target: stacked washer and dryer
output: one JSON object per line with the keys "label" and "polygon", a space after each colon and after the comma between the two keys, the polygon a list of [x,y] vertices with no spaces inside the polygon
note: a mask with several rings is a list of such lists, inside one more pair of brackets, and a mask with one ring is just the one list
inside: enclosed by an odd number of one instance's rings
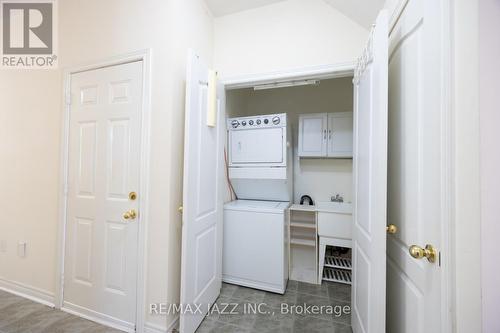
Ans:
{"label": "stacked washer and dryer", "polygon": [[291,131],[287,124],[287,114],[267,115],[233,118],[227,120],[228,138],[228,172],[231,183],[238,199],[228,203],[224,207],[223,276],[223,281],[230,283],[284,294],[288,278],[288,224],[286,212],[292,200],[293,172],[292,168]]}

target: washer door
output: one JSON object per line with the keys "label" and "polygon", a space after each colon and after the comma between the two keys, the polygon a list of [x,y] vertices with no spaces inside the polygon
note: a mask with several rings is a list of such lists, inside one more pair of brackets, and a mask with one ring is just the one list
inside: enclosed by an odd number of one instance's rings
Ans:
{"label": "washer door", "polygon": [[284,135],[284,128],[271,128],[248,130],[229,131],[230,162],[230,166],[246,165],[250,164],[263,165],[268,164],[279,165],[284,163],[284,150],[286,146]]}

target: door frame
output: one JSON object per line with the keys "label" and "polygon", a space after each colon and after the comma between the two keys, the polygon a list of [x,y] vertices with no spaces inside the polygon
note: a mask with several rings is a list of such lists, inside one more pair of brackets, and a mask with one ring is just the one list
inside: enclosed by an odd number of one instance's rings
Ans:
{"label": "door frame", "polygon": [[[70,118],[71,107],[70,103],[71,75],[83,72],[139,61],[143,63],[142,86],[141,129],[140,177],[139,200],[139,206],[141,210],[140,222],[138,226],[137,272],[136,295],[136,309],[135,332],[143,332],[145,324],[146,301],[147,233],[148,227],[149,205],[150,153],[150,129],[151,107],[151,66],[152,52],[150,48],[137,51],[82,65],[63,69],[62,104],[63,116],[62,122],[60,163],[58,233],[57,252],[55,308],[63,310],[64,278],[65,266],[64,268],[66,238],[68,177],[69,153]],[[122,328],[113,323],[101,318],[87,318],[111,327]],[[88,317],[80,313],[81,317]]]}
{"label": "door frame", "polygon": [[[454,217],[454,192],[453,188],[454,166],[453,152],[455,147],[452,99],[451,90],[452,86],[451,47],[450,39],[451,33],[451,19],[450,12],[452,0],[444,0],[441,14],[442,22],[442,38],[443,42],[442,91],[441,97],[442,119],[442,134],[441,141],[443,154],[441,166],[442,182],[442,191],[441,195],[442,201],[441,242],[441,267],[442,271],[441,280],[441,306],[440,310],[442,321],[442,332],[452,332],[452,327],[455,320],[453,316],[455,309],[454,303],[456,292],[454,280],[455,262],[452,248],[455,238],[453,233],[455,229]],[[296,80],[315,79],[328,79],[345,77],[354,75],[355,62],[343,62],[316,66],[312,66],[274,72],[261,73],[220,78],[226,90],[254,87],[254,85]],[[389,26],[389,36],[409,0],[400,0],[390,15]]]}
{"label": "door frame", "polygon": [[354,70],[357,62],[352,62],[345,62],[306,67],[287,70],[260,73],[227,77],[223,77],[219,80],[225,88],[225,90],[232,90],[252,87],[258,85],[267,84],[277,82],[284,82],[296,80],[328,79],[346,77],[354,75]]}

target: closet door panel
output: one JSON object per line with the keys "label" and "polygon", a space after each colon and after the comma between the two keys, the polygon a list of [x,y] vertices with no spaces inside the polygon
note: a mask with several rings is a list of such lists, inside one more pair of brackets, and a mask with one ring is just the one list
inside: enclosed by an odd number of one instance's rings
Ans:
{"label": "closet door panel", "polygon": [[328,117],[326,113],[317,114],[301,115],[299,118],[299,157],[323,157],[327,155],[327,142],[328,132],[327,134]]}
{"label": "closet door panel", "polygon": [[330,157],[352,157],[353,143],[353,116],[352,112],[341,112],[337,113],[328,113],[328,144],[327,155]]}

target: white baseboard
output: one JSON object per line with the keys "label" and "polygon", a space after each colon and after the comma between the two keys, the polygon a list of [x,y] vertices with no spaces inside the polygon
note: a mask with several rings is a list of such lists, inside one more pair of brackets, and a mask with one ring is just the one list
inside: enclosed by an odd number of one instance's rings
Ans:
{"label": "white baseboard", "polygon": [[156,324],[146,322],[145,325],[144,329],[144,333],[170,333],[175,329],[179,330],[179,316],[176,316],[170,325],[166,328]]}
{"label": "white baseboard", "polygon": [[135,332],[135,325],[115,318],[108,315],[97,312],[68,302],[63,302],[63,306],[61,310],[68,313],[96,322],[100,324],[120,330],[127,332]]}
{"label": "white baseboard", "polygon": [[54,307],[54,293],[31,286],[18,282],[5,279],[5,278],[0,277],[0,290],[2,290],[16,295],[33,301],[39,303],[52,307]]}

